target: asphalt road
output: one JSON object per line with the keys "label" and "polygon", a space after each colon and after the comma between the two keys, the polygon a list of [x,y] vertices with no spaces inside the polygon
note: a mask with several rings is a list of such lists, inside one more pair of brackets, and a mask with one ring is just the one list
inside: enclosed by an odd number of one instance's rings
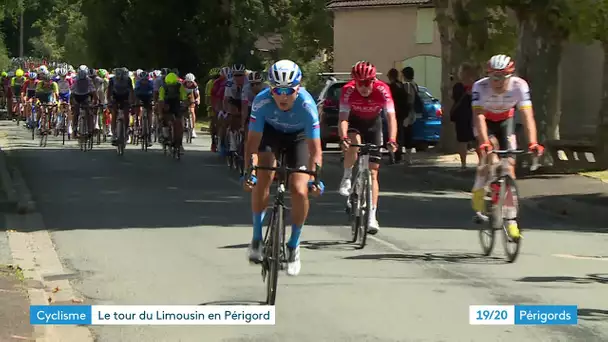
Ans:
{"label": "asphalt road", "polygon": [[[607,259],[595,258],[606,254],[607,235],[578,232],[580,227],[568,227],[541,212],[527,213],[520,225],[526,229],[522,254],[515,264],[506,264],[499,244],[493,257],[481,257],[476,228],[472,223],[468,194],[455,190],[437,189],[408,175],[401,166],[382,168],[379,219],[382,229],[362,252],[343,242],[350,235],[343,209],[344,200],[337,193],[340,172],[337,154],[327,153],[324,179],[329,191],[313,201],[310,217],[302,236],[302,273],[296,278],[280,277],[276,326],[256,327],[214,326],[186,327],[107,326],[91,328],[99,341],[485,341],[608,341]],[[250,266],[246,260],[246,247],[251,237],[249,199],[240,189],[236,178],[208,149],[209,139],[201,134],[179,163],[162,155],[158,149],[144,153],[130,145],[122,158],[108,145],[83,154],[72,141],[64,147],[54,140],[43,150],[30,140],[25,129],[3,123],[0,129],[14,150],[10,160],[19,165],[65,269],[75,274],[70,281],[75,291],[91,304],[200,304],[262,301],[266,294],[259,267]],[[558,327],[472,326],[468,325],[468,306],[478,304],[578,304],[579,325]]]}

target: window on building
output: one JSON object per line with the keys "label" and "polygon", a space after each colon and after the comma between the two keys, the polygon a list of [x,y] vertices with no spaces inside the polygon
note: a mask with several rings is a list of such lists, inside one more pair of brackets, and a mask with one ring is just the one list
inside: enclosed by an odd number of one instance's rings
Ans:
{"label": "window on building", "polygon": [[429,44],[433,42],[434,33],[435,29],[435,8],[418,8],[417,11],[416,39],[417,44]]}

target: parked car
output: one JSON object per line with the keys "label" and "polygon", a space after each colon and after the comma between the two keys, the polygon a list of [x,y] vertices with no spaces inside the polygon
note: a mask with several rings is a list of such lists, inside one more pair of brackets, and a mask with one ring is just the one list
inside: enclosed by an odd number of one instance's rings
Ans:
{"label": "parked car", "polygon": [[430,146],[435,146],[439,141],[443,114],[441,102],[431,94],[426,87],[419,86],[419,96],[423,102],[424,112],[416,114],[416,120],[413,126],[413,140],[416,149],[420,151],[426,150]]}
{"label": "parked car", "polygon": [[339,80],[333,76],[329,76],[323,89],[317,99],[317,104],[320,120],[321,139],[322,143],[322,149],[326,150],[328,143],[339,143],[340,139],[338,132],[339,103],[342,87],[349,81],[345,80]]}
{"label": "parked car", "polygon": [[[424,111],[423,113],[416,113],[416,120],[412,127],[413,143],[417,151],[424,151],[430,146],[436,145],[439,141],[441,129],[442,107],[438,99],[434,98],[428,91],[427,87],[419,86],[419,95],[423,103]],[[385,116],[384,114],[383,119],[384,143],[386,144],[388,137],[388,128]]]}
{"label": "parked car", "polygon": [[[424,105],[424,113],[416,113],[416,121],[413,126],[413,138],[416,149],[420,151],[425,150],[430,146],[437,144],[439,140],[441,129],[442,107],[439,101],[430,93],[426,87],[419,86],[419,95]],[[322,144],[324,151],[329,143],[339,143],[340,138],[338,134],[338,123],[339,101],[342,88],[349,80],[339,80],[335,77],[331,76],[326,81],[326,85],[320,94],[317,100],[317,104],[320,117],[320,124]],[[385,118],[383,114],[384,137],[387,137],[387,127]]]}

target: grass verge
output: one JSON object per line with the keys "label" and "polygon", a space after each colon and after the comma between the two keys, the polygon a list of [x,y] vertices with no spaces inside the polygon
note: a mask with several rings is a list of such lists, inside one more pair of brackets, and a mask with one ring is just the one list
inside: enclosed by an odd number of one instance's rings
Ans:
{"label": "grass verge", "polygon": [[599,179],[605,182],[608,182],[608,170],[604,170],[604,171],[581,172],[580,174],[587,177]]}

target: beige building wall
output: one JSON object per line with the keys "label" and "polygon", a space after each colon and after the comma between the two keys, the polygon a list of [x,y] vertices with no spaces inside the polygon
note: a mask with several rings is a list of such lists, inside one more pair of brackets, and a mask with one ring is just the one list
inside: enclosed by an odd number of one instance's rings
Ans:
{"label": "beige building wall", "polygon": [[597,43],[590,45],[567,43],[564,48],[561,64],[562,92],[562,117],[560,123],[560,131],[561,137],[566,139],[584,136],[594,136],[597,125],[597,119],[601,104],[602,92],[603,62],[604,57],[601,44]]}
{"label": "beige building wall", "polygon": [[379,79],[386,80],[386,72],[393,67],[401,69],[404,60],[420,55],[440,56],[441,50],[439,35],[436,24],[432,24],[432,43],[417,43],[416,38],[417,20],[417,7],[383,7],[375,8],[341,9],[334,11],[334,72],[349,72],[353,64],[360,60],[368,60],[376,65],[379,71],[383,74]]}

